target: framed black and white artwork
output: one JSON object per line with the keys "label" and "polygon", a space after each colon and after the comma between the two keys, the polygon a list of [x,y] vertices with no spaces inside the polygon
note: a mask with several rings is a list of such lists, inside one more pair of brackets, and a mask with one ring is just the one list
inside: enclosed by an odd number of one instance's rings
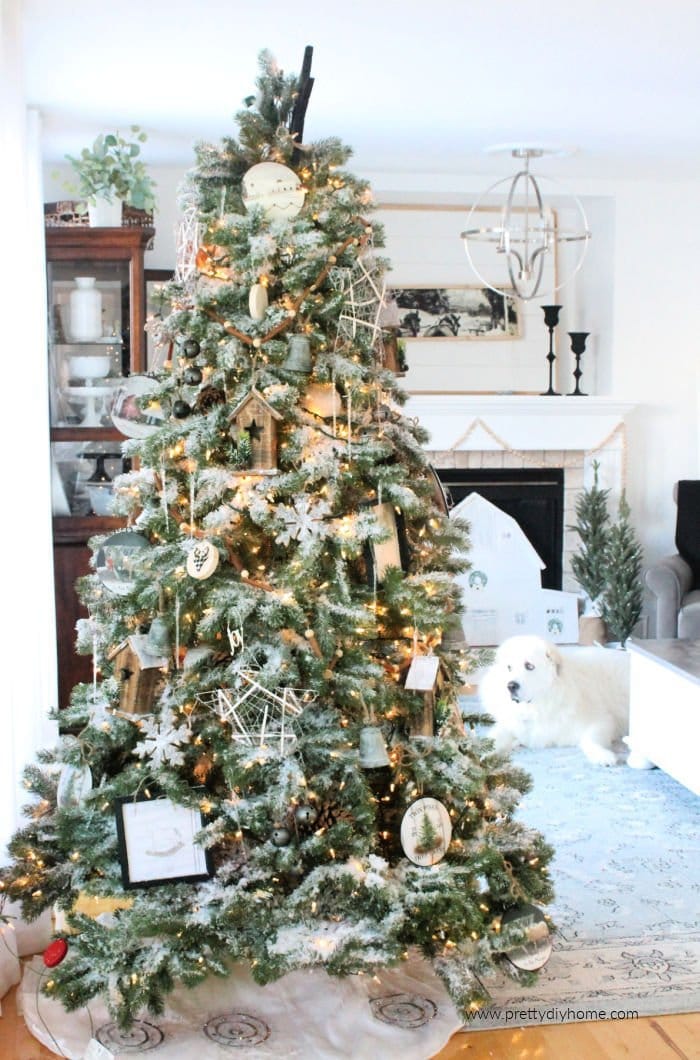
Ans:
{"label": "framed black and white artwork", "polygon": [[117,799],[115,805],[119,856],[124,889],[128,889],[182,882],[196,882],[208,879],[212,874],[208,853],[194,838],[204,825],[201,811],[195,808],[178,805],[167,798],[152,798],[127,796]]}

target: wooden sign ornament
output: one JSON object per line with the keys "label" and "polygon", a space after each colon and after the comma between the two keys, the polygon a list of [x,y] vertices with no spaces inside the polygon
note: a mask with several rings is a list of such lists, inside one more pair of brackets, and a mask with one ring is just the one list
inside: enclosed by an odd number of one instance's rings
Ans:
{"label": "wooden sign ornament", "polygon": [[444,858],[452,837],[452,826],[446,806],[434,798],[427,797],[416,800],[405,813],[401,825],[401,845],[407,858],[416,865],[429,867],[436,864]]}

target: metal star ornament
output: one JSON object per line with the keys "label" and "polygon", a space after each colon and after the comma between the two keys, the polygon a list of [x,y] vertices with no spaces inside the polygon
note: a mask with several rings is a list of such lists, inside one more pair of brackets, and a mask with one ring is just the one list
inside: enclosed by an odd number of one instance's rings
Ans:
{"label": "metal star ornament", "polygon": [[258,681],[256,671],[240,670],[241,687],[221,689],[196,695],[197,701],[209,709],[223,721],[231,726],[231,740],[244,746],[275,750],[284,756],[292,750],[297,741],[294,723],[308,704],[315,699],[315,694],[309,690],[291,688],[286,686],[268,689]]}
{"label": "metal star ornament", "polygon": [[183,204],[181,217],[176,236],[176,263],[174,277],[177,282],[186,286],[190,285],[197,276],[196,258],[203,234],[203,226],[199,220],[198,208],[194,201],[188,201]]}
{"label": "metal star ornament", "polygon": [[338,322],[338,334],[351,341],[356,339],[360,332],[369,333],[372,345],[376,344],[381,335],[382,327],[381,319],[386,307],[386,292],[383,269],[372,253],[368,252],[359,256],[351,269],[345,268],[338,268],[331,271],[331,280],[344,296],[344,303]]}

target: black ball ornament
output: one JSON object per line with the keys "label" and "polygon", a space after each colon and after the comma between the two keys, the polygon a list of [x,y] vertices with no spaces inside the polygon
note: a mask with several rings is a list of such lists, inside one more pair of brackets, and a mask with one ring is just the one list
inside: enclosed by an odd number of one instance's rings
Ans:
{"label": "black ball ornament", "polygon": [[182,399],[178,399],[173,403],[172,410],[173,414],[176,418],[181,419],[187,418],[191,413],[191,408],[189,404]]}
{"label": "black ball ornament", "polygon": [[274,846],[281,847],[287,846],[290,842],[291,838],[290,830],[285,827],[280,826],[273,829],[270,838]]}
{"label": "black ball ornament", "polygon": [[190,359],[193,359],[197,357],[201,351],[201,347],[198,341],[193,339],[187,339],[183,344],[182,348],[184,356]]}
{"label": "black ball ornament", "polygon": [[201,383],[203,376],[201,369],[194,365],[190,365],[185,370],[183,374],[184,382],[188,385],[198,385]]}
{"label": "black ball ornament", "polygon": [[309,825],[314,823],[318,816],[317,812],[314,807],[307,805],[299,805],[295,811],[295,819],[298,824],[303,825]]}

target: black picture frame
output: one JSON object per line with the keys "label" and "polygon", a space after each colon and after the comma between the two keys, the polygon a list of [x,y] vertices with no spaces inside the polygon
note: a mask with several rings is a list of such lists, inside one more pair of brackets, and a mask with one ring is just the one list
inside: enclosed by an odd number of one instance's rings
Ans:
{"label": "black picture frame", "polygon": [[503,294],[485,287],[470,285],[433,286],[417,284],[412,286],[393,286],[389,295],[394,298],[399,320],[397,336],[413,340],[435,339],[460,340],[514,340],[522,337],[521,307],[514,293]]}
{"label": "black picture frame", "polygon": [[205,824],[201,809],[178,805],[165,796],[148,797],[144,795],[118,797],[115,801],[115,810],[118,850],[124,890],[128,890],[172,884],[202,882],[213,877],[213,868],[209,852],[194,841],[194,836]]}

